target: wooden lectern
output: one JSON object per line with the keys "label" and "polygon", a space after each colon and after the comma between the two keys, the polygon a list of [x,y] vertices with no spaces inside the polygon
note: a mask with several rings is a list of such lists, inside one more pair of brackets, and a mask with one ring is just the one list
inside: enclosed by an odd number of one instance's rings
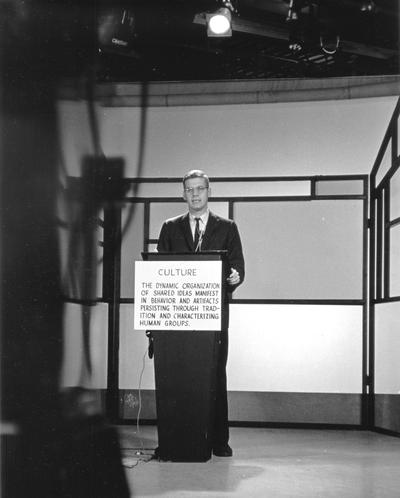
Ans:
{"label": "wooden lectern", "polygon": [[158,435],[158,458],[165,461],[190,462],[208,461],[211,457],[212,449],[217,359],[218,355],[220,331],[227,327],[228,316],[226,287],[225,266],[226,251],[211,251],[196,253],[142,253],[143,260],[176,261],[178,267],[180,261],[222,261],[220,279],[222,292],[221,307],[221,326],[219,330],[152,330],[151,334],[153,338]]}

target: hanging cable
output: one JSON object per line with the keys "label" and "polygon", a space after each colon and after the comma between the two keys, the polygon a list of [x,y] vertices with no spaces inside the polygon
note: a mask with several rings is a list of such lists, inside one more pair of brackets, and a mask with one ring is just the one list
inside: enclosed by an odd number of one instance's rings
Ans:
{"label": "hanging cable", "polygon": [[142,406],[141,390],[142,380],[145,368],[145,363],[146,357],[148,353],[148,347],[147,345],[144,354],[142,358],[142,369],[140,373],[139,379],[138,394],[138,399],[139,403],[138,408],[136,423],[136,427],[137,435],[139,438],[141,446],[141,450],[143,451],[144,450],[143,441],[141,437],[140,436],[140,417]]}
{"label": "hanging cable", "polygon": [[142,408],[142,403],[141,390],[143,375],[145,370],[146,362],[146,357],[148,353],[148,347],[147,345],[142,358],[142,368],[139,376],[138,397],[138,410],[136,420],[136,434],[139,438],[140,448],[132,447],[126,448],[122,448],[122,450],[135,452],[133,456],[126,456],[122,458],[122,463],[124,467],[132,468],[136,467],[141,460],[146,463],[152,459],[153,455],[145,455],[149,458],[144,459],[139,457],[146,454],[144,452],[147,448],[144,447],[143,440],[140,434],[140,416]]}

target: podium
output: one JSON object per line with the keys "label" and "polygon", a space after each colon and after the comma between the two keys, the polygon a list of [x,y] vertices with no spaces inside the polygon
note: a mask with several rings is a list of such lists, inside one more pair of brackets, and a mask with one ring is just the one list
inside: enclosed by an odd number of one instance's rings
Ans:
{"label": "podium", "polygon": [[211,251],[196,253],[142,253],[144,261],[175,261],[177,268],[189,261],[195,267],[198,262],[219,261],[221,270],[219,274],[221,315],[220,324],[217,330],[189,330],[184,328],[169,330],[151,329],[151,335],[153,339],[158,439],[158,455],[159,460],[182,462],[198,462],[210,460],[212,452],[214,410],[216,391],[216,373],[221,329],[227,326],[227,307],[225,251]]}

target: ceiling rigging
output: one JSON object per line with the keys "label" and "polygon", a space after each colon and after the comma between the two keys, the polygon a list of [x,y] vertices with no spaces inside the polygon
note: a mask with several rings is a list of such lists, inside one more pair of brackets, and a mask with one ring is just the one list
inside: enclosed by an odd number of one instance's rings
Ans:
{"label": "ceiling rigging", "polygon": [[[105,6],[99,13],[98,25],[99,39],[98,78],[102,81],[139,81],[143,79],[161,81],[286,78],[309,78],[391,74],[399,74],[399,6],[397,1],[383,0],[193,0],[150,1],[135,1],[116,7]],[[219,33],[212,32],[212,24],[215,12],[225,25]]]}

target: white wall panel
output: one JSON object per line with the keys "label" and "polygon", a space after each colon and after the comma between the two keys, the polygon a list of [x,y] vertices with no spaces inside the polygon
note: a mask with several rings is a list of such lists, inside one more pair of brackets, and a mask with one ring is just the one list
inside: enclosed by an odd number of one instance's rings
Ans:
{"label": "white wall panel", "polygon": [[[239,391],[252,391],[361,393],[362,352],[362,307],[345,306],[269,305],[231,305],[230,338],[228,366],[228,389]],[[141,381],[141,389],[154,389],[154,362],[147,357],[147,340],[144,331],[133,330],[133,305],[121,305],[120,330],[120,389],[137,389]],[[81,372],[83,357],[81,306],[69,303],[65,310],[65,332],[62,386],[82,385]],[[107,375],[107,305],[91,306],[91,356],[93,364],[93,374],[91,378],[85,375],[83,385],[90,387],[105,388]],[[393,366],[397,368],[400,351],[400,333],[396,349],[383,342],[389,336],[383,332],[377,357],[380,375],[377,379],[386,379],[382,366],[388,369],[387,381],[393,383]],[[396,380],[400,384],[400,374]]]}
{"label": "white wall panel", "polygon": [[121,248],[121,296],[124,298],[132,298],[134,285],[134,259],[141,259],[141,253],[143,250],[143,245],[144,233],[143,229],[144,219],[144,205],[139,204],[126,204],[122,211],[122,226],[123,234]]}
{"label": "white wall panel", "polygon": [[400,225],[394,225],[390,230],[390,275],[389,279],[390,285],[390,296],[400,296]]}
{"label": "white wall panel", "polygon": [[361,200],[324,200],[322,201],[301,201],[293,202],[239,203],[235,205],[234,217],[238,225],[242,240],[246,264],[246,277],[244,283],[236,292],[235,298],[260,299],[362,299],[362,278],[363,208]]}
{"label": "white wall panel", "polygon": [[[64,309],[64,328],[63,357],[61,377],[61,387],[70,387],[81,386],[89,388],[105,388],[107,384],[107,357],[108,323],[107,315],[108,307],[106,304],[100,304],[84,307],[77,304],[65,304]],[[92,371],[91,376],[85,367],[82,316],[83,308],[86,313],[90,313],[90,326],[89,330],[90,344],[90,354],[92,365]]]}
{"label": "white wall panel", "polygon": [[375,392],[378,394],[400,394],[400,302],[393,302],[391,303],[379,304],[375,306]]}
{"label": "white wall panel", "polygon": [[391,220],[395,219],[400,217],[400,170],[399,168],[391,179],[390,184],[390,210]]}
{"label": "white wall panel", "polygon": [[[144,177],[182,176],[188,169],[196,168],[206,169],[210,176],[270,176],[368,173],[374,161],[396,102],[397,97],[382,97],[349,100],[240,105],[155,108],[148,108],[144,156]],[[122,156],[126,162],[126,176],[135,177],[138,173],[141,110],[137,108],[121,108],[99,108],[98,115],[101,132],[101,144],[106,156]],[[70,175],[79,175],[82,155],[91,152],[92,143],[86,103],[62,101],[58,105],[63,163]],[[364,144],[356,148],[354,144]]]}
{"label": "white wall panel", "polygon": [[362,389],[362,306],[288,305],[232,305],[230,315],[230,336],[228,368],[228,386],[230,390],[249,391],[304,392],[325,393],[360,393]]}
{"label": "white wall panel", "polygon": [[[189,169],[195,168],[206,169],[210,176],[228,176],[244,174],[251,176],[262,175],[328,174],[334,172],[345,174],[368,172],[374,160],[395,104],[395,98],[377,98],[342,101],[211,106],[149,108],[147,118],[147,135],[145,152],[146,176],[180,176]],[[102,141],[106,154],[112,156],[121,154],[127,158],[127,166],[130,176],[136,176],[139,146],[140,109],[124,108],[105,108],[102,112]],[[354,147],[355,143],[363,143],[363,147]]]}

